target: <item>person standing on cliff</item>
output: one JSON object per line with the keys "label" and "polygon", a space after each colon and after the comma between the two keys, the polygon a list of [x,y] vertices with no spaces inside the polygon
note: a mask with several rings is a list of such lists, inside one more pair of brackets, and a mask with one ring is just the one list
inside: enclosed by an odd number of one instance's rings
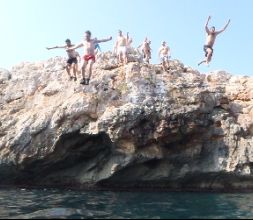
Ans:
{"label": "person standing on cliff", "polygon": [[[64,46],[60,46],[50,47],[52,48],[47,47],[46,49],[50,50],[55,49],[65,49],[67,51],[68,57],[67,63],[66,70],[71,81],[72,80],[77,81],[78,62],[78,53],[74,50],[70,50],[71,46],[72,47],[76,45],[72,45],[71,40],[68,39],[65,41],[66,45]],[[71,75],[71,69],[73,69],[73,72],[74,76]]]}
{"label": "person standing on cliff", "polygon": [[[94,39],[91,38],[91,34],[92,35],[90,31],[86,31],[85,34],[85,36],[83,42],[82,42],[76,46],[70,48],[66,51],[70,51],[75,50],[79,48],[84,47],[84,55],[83,59],[84,61],[82,67],[82,73],[83,79],[81,80],[81,84],[84,85],[89,85],[90,80],[92,75],[92,69],[94,64],[96,60],[96,49],[98,44],[100,43],[107,42],[112,40],[112,37],[111,37],[107,39],[97,40],[96,38]],[[85,75],[86,69],[87,67],[88,69],[88,78],[86,78],[86,73]]]}
{"label": "person standing on cliff", "polygon": [[128,34],[127,37],[124,36],[122,31],[120,29],[119,31],[119,35],[117,39],[115,47],[115,51],[117,55],[118,59],[118,63],[121,64],[121,63],[126,64],[128,63],[128,56],[127,52],[128,53],[127,49],[129,44],[129,38]]}
{"label": "person standing on cliff", "polygon": [[169,67],[170,50],[170,48],[168,47],[166,42],[164,41],[162,44],[162,45],[159,50],[159,57],[164,71],[167,71]]}
{"label": "person standing on cliff", "polygon": [[140,47],[144,57],[144,62],[148,63],[148,64],[150,63],[151,55],[151,50],[152,52],[151,47],[151,41],[149,41],[147,37],[146,37],[143,43],[141,43],[143,44],[138,47],[138,50]]}
{"label": "person standing on cliff", "polygon": [[127,57],[128,55],[128,54],[132,52],[133,48],[132,46],[133,42],[133,37],[132,39],[129,35],[129,33],[127,33]]}
{"label": "person standing on cliff", "polygon": [[217,36],[222,33],[226,30],[230,23],[230,19],[228,22],[225,27],[221,30],[220,31],[216,31],[215,27],[211,27],[213,28],[209,29],[208,26],[211,19],[211,16],[209,16],[206,24],[205,28],[207,35],[206,44],[204,46],[205,58],[206,56],[205,60],[201,61],[198,65],[200,66],[201,64],[206,63],[206,65],[209,65],[210,61],[211,62],[214,50],[213,51],[213,47],[215,43]]}

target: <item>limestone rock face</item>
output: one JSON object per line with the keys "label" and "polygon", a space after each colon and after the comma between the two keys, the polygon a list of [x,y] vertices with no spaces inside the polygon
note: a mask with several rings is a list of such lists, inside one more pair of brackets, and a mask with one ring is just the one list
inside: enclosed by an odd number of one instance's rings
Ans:
{"label": "limestone rock face", "polygon": [[163,72],[160,66],[143,64],[139,54],[133,50],[129,65],[118,67],[114,56],[110,53],[100,54],[94,68],[94,73],[90,86],[83,87],[78,83],[69,81],[64,69],[65,61],[60,57],[37,63],[23,63],[14,67],[11,71],[0,69],[0,185],[51,186],[76,187],[125,188],[143,187],[176,190],[253,190],[253,78],[233,76],[223,71],[219,71],[204,75],[176,60],[170,61],[169,73]]}

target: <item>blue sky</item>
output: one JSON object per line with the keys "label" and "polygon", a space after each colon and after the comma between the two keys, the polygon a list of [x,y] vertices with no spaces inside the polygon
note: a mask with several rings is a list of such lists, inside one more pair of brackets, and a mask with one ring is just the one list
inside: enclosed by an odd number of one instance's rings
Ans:
{"label": "blue sky", "polygon": [[[2,43],[2,53],[0,61],[0,67],[9,68],[13,65],[22,61],[35,61],[44,60],[56,56],[65,56],[64,50],[50,51],[44,49],[48,46],[63,45],[66,38],[70,38],[75,43],[81,41],[84,32],[89,29],[95,37],[102,38],[112,36],[116,38],[118,28],[125,32],[129,31],[134,39],[134,46],[138,46],[147,35],[152,40],[153,58],[153,63],[158,63],[157,52],[162,41],[166,40],[171,48],[173,58],[180,59],[187,65],[197,68],[197,63],[204,57],[203,48],[205,38],[204,25],[209,14],[213,16],[211,25],[215,25],[220,30],[230,17],[232,22],[227,31],[217,39],[212,66],[208,68],[204,66],[198,69],[202,72],[224,69],[234,74],[253,75],[253,68],[251,67],[253,46],[253,17],[252,12],[253,0],[129,0],[44,0],[0,0],[0,24],[1,30],[0,39]],[[104,51],[113,49],[114,41],[100,45]]]}

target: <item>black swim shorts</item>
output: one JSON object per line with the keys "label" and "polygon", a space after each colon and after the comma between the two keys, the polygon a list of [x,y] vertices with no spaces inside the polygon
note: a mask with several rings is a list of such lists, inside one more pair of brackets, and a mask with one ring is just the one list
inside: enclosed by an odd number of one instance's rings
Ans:
{"label": "black swim shorts", "polygon": [[69,58],[67,62],[67,64],[72,65],[73,64],[77,64],[78,62],[77,58]]}
{"label": "black swim shorts", "polygon": [[212,51],[212,56],[214,51],[212,47],[208,45],[204,45],[204,50],[206,58],[208,54],[207,49],[211,49]]}

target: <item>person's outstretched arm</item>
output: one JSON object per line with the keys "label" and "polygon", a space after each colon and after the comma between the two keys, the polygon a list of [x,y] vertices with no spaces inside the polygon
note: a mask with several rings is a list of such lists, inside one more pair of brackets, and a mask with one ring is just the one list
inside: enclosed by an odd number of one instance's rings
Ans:
{"label": "person's outstretched arm", "polygon": [[107,39],[96,40],[96,43],[102,43],[107,42],[112,40],[112,37],[111,37]]}
{"label": "person's outstretched arm", "polygon": [[129,46],[133,43],[133,39],[131,38],[130,37],[127,41],[127,43]]}
{"label": "person's outstretched arm", "polygon": [[133,38],[130,38],[129,33],[128,31],[127,33],[127,44],[130,45],[133,43]]}
{"label": "person's outstretched arm", "polygon": [[57,46],[53,47],[49,47],[45,48],[48,50],[57,49],[65,49],[67,47],[65,46]]}
{"label": "person's outstretched arm", "polygon": [[75,50],[79,48],[83,47],[83,43],[81,43],[68,49],[66,50],[68,51]]}
{"label": "person's outstretched arm", "polygon": [[211,16],[209,16],[207,22],[205,26],[205,31],[206,29],[207,34],[210,34],[210,31],[208,27],[209,25],[210,19],[211,21]]}
{"label": "person's outstretched arm", "polygon": [[231,21],[232,20],[229,20],[226,25],[221,31],[217,31],[216,34],[220,34],[224,32],[228,27]]}

